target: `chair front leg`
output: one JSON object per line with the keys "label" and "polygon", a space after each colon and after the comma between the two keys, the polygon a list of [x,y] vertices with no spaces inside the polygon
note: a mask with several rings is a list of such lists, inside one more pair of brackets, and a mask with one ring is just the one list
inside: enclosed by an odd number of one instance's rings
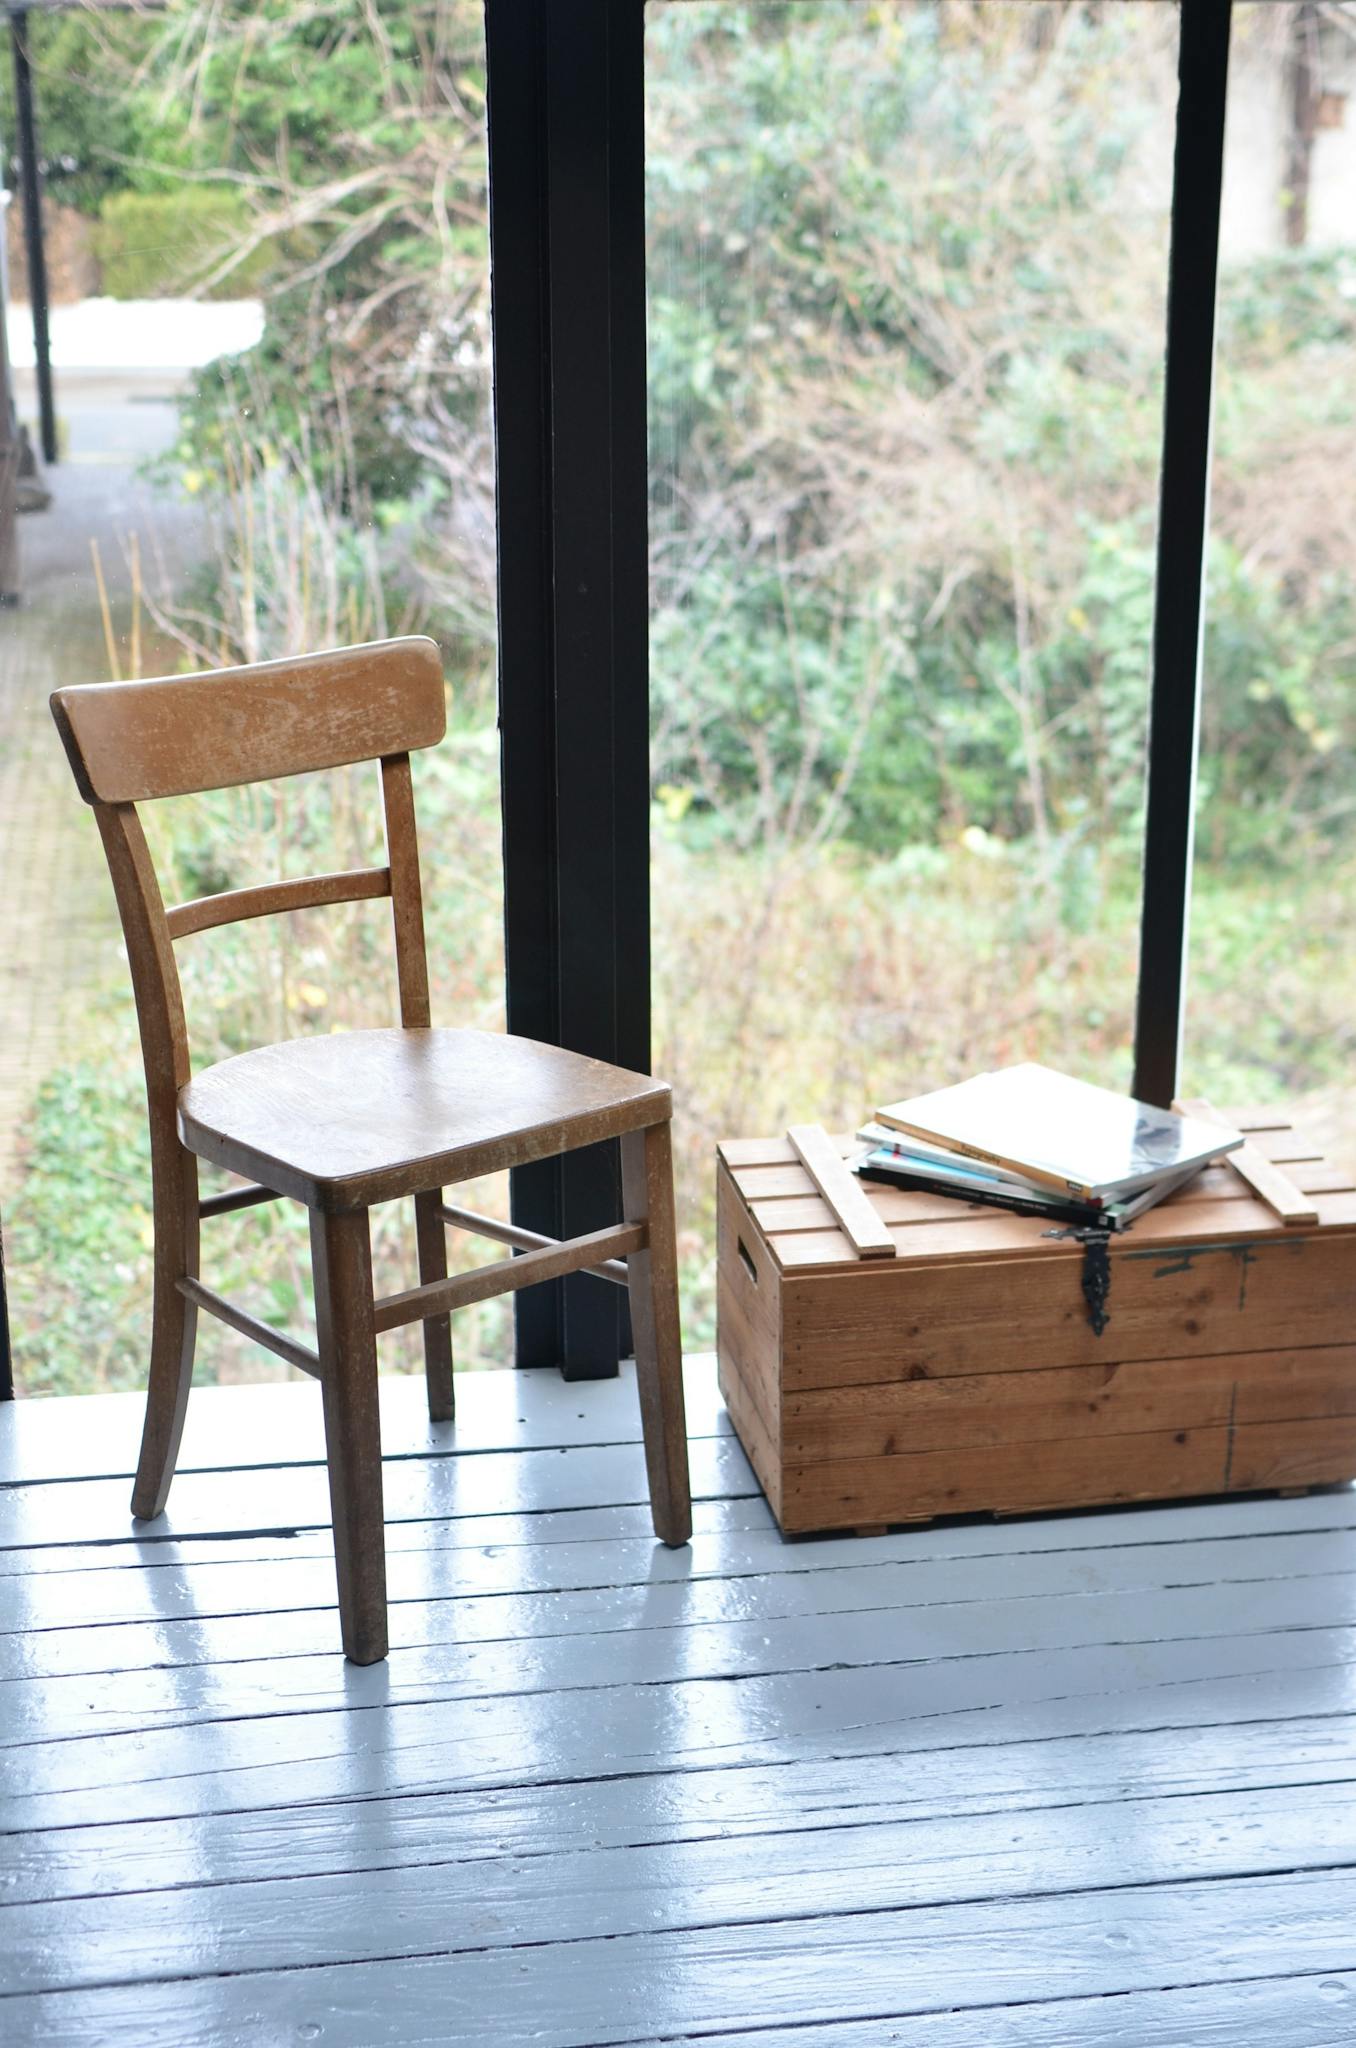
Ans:
{"label": "chair front leg", "polygon": [[670,1125],[668,1120],[621,1138],[622,1175],[626,1220],[648,1223],[648,1249],[628,1256],[628,1285],[647,1471],[655,1533],[666,1544],[676,1548],[690,1540],[692,1522],[682,1366]]}
{"label": "chair front leg", "polygon": [[[428,1317],[422,1325],[429,1414],[432,1421],[452,1421],[456,1413],[450,1314]],[[446,1226],[441,1216],[442,1190],[433,1190],[415,1196],[417,1245],[420,1283],[427,1284],[447,1277]]]}
{"label": "chair front leg", "polygon": [[313,1273],[340,1618],[345,1655],[357,1665],[383,1660],[388,1649],[382,1474],[369,1216],[367,1210],[328,1215],[313,1210],[310,1216]]}
{"label": "chair front leg", "polygon": [[141,1521],[157,1518],[164,1510],[176,1466],[192,1379],[198,1311],[178,1290],[179,1279],[197,1275],[199,1259],[198,1163],[172,1130],[159,1135],[159,1144],[153,1153],[154,1257],[152,1337],[144,1427],[132,1497],[132,1514]]}

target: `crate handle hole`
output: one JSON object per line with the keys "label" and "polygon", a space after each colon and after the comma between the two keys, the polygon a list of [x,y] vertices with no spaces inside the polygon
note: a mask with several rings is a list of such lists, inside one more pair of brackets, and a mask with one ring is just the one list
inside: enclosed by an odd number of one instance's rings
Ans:
{"label": "crate handle hole", "polygon": [[738,1255],[755,1287],[758,1283],[758,1273],[751,1255],[741,1237],[737,1241]]}

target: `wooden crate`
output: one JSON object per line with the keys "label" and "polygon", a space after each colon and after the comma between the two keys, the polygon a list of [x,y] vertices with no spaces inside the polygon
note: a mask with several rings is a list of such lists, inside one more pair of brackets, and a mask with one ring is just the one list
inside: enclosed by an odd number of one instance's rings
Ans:
{"label": "wooden crate", "polygon": [[871,1528],[978,1510],[1013,1512],[1328,1484],[1356,1476],[1356,1183],[1278,1113],[1233,1112],[1231,1118],[1315,1203],[1318,1225],[1286,1228],[1224,1163],[1112,1240],[1108,1326],[1094,1335],[1082,1291],[1083,1248],[1042,1220],[882,1186],[871,1193],[899,1248],[893,1260],[858,1261],[786,1140],[730,1140],[719,1147],[718,1270],[720,1385],[735,1425],[784,1533]]}

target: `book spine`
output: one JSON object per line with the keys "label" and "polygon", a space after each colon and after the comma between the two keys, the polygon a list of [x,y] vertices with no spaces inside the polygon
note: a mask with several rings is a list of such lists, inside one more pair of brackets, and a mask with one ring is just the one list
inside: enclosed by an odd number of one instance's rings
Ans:
{"label": "book spine", "polygon": [[[1012,1173],[1016,1173],[1042,1186],[1049,1187],[1073,1201],[1092,1207],[1100,1206],[1099,1199],[1088,1184],[1066,1178],[1051,1170],[1037,1167],[1026,1161],[1018,1161],[962,1140],[948,1137],[946,1143],[950,1149]],[[932,1143],[938,1142],[936,1135],[893,1116],[885,1117],[878,1110],[877,1120],[887,1123],[890,1127]]]}
{"label": "book spine", "polygon": [[882,1125],[873,1130],[866,1126],[857,1133],[859,1141],[873,1149],[890,1151],[907,1170],[918,1172],[936,1171],[944,1174],[953,1171],[981,1173],[987,1182],[1011,1189],[1016,1194],[1045,1193],[1031,1178],[972,1156],[963,1160],[957,1152],[914,1137],[897,1128]]}
{"label": "book spine", "polygon": [[933,1193],[961,1202],[994,1207],[1013,1213],[1037,1217],[1047,1221],[1082,1226],[1096,1225],[1103,1220],[1102,1212],[1095,1207],[1060,1199],[1053,1191],[1050,1199],[1027,1197],[1015,1192],[1010,1194],[1000,1189],[988,1190],[954,1184],[919,1173],[879,1165],[864,1164],[856,1169],[861,1178],[910,1191]]}

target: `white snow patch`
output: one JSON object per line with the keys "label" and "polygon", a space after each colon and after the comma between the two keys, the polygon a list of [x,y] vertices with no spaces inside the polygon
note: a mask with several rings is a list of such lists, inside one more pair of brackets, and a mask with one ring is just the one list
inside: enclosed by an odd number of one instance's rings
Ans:
{"label": "white snow patch", "polygon": [[[219,356],[238,353],[257,344],[263,332],[263,307],[258,299],[204,302],[172,299],[141,301],[94,298],[53,308],[49,317],[53,366],[62,370],[190,370],[200,368]],[[35,364],[32,324],[26,306],[11,305],[8,322],[11,361],[16,368],[31,369]]]}

